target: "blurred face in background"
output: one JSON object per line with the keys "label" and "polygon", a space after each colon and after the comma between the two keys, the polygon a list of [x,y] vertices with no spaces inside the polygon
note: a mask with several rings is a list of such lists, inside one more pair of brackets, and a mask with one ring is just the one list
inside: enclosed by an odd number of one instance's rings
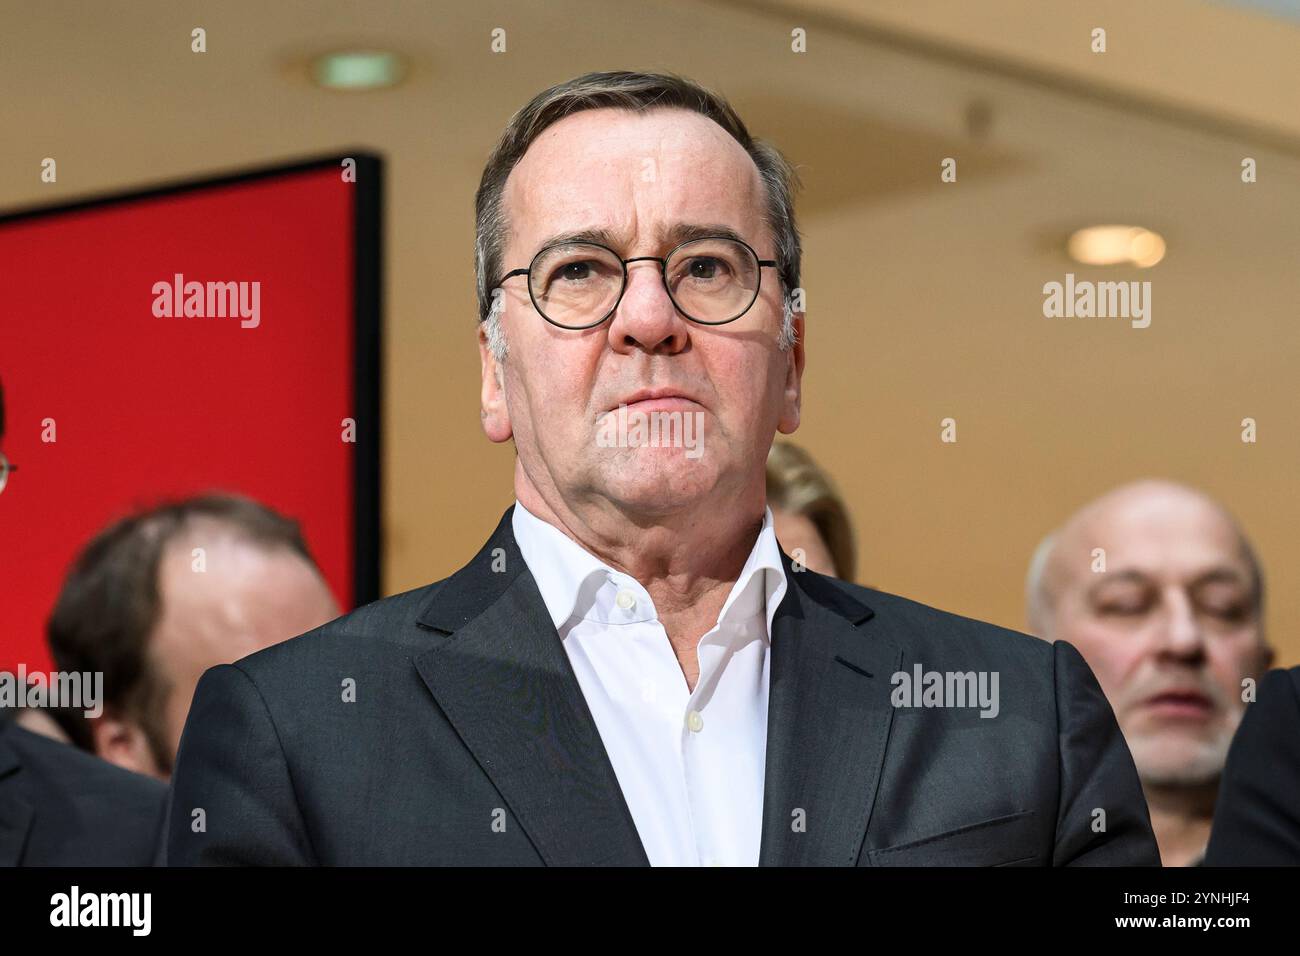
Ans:
{"label": "blurred face in background", "polygon": [[774,530],[781,547],[795,560],[799,560],[803,566],[815,572],[837,577],[839,573],[828,545],[813,521],[805,515],[773,506]]}
{"label": "blurred face in background", "polygon": [[[1061,532],[1043,573],[1045,592],[1053,596],[1039,630],[1042,636],[1069,641],[1083,654],[1109,698],[1145,786],[1196,787],[1213,784],[1222,771],[1229,745],[1244,711],[1243,680],[1257,677],[1272,659],[1262,634],[1260,583],[1241,534],[1231,519],[1211,499],[1179,485],[1148,481],[1117,490],[1080,512]],[[1093,571],[1096,548],[1104,549],[1105,571]]]}
{"label": "blurred face in background", "polygon": [[[198,527],[172,541],[164,552],[157,575],[162,611],[148,643],[148,662],[160,694],[146,720],[108,713],[93,725],[96,752],[102,757],[134,771],[168,778],[199,678],[208,668],[236,660],[324,624],[340,614],[334,598],[314,566],[288,548],[265,549],[222,527],[197,523]],[[203,572],[195,571],[193,548],[203,547]]]}

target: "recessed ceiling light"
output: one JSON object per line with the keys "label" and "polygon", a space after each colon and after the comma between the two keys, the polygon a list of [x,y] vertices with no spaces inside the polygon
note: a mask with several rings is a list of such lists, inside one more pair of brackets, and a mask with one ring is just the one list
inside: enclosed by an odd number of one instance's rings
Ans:
{"label": "recessed ceiling light", "polygon": [[1144,268],[1152,267],[1163,259],[1166,249],[1165,240],[1158,234],[1142,227],[1127,225],[1098,225],[1077,230],[1069,238],[1067,248],[1070,257],[1081,264],[1102,266],[1126,264]]}
{"label": "recessed ceiling light", "polygon": [[316,83],[327,89],[346,91],[360,91],[380,89],[390,87],[399,82],[404,72],[404,62],[399,55],[390,50],[338,50],[319,56],[311,63],[311,72]]}

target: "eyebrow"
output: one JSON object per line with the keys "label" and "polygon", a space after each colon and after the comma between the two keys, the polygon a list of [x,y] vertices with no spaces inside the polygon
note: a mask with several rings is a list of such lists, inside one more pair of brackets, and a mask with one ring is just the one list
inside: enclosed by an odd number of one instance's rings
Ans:
{"label": "eyebrow", "polygon": [[1190,585],[1191,589],[1197,589],[1207,584],[1220,583],[1227,583],[1240,585],[1248,589],[1253,589],[1250,576],[1231,568],[1214,568],[1198,576]]}
{"label": "eyebrow", "polygon": [[[708,237],[722,237],[746,242],[743,236],[733,228],[719,223],[684,223],[680,222],[659,230],[657,237],[657,246],[666,251],[690,240]],[[631,245],[624,236],[602,226],[575,231],[565,231],[551,235],[537,246],[538,250],[557,244],[582,242],[599,244],[618,251]]]}
{"label": "eyebrow", "polygon": [[1092,600],[1105,588],[1118,583],[1128,583],[1141,586],[1146,586],[1152,583],[1152,579],[1146,574],[1133,569],[1124,571],[1104,574],[1086,590],[1087,597]]}
{"label": "eyebrow", "polygon": [[[1188,589],[1193,591],[1211,583],[1227,583],[1239,585],[1253,591],[1250,575],[1245,575],[1233,568],[1225,567],[1217,567],[1207,570],[1196,577],[1188,584]],[[1147,586],[1153,583],[1153,579],[1147,574],[1137,570],[1127,570],[1118,572],[1105,574],[1086,591],[1088,598],[1095,598],[1102,589],[1117,582]]]}

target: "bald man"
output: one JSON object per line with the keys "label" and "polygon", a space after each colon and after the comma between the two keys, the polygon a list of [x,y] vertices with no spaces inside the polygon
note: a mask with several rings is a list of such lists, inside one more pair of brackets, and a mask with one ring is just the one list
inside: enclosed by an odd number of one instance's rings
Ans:
{"label": "bald man", "polygon": [[1041,544],[1031,564],[1027,591],[1029,628],[1045,640],[1066,640],[1082,653],[1109,699],[1130,748],[1143,785],[1163,863],[1169,867],[1200,863],[1208,840],[1218,785],[1230,744],[1245,708],[1247,679],[1256,680],[1273,659],[1262,624],[1263,584],[1258,562],[1243,532],[1223,507],[1203,493],[1175,483],[1151,480],[1123,486],[1086,505]]}

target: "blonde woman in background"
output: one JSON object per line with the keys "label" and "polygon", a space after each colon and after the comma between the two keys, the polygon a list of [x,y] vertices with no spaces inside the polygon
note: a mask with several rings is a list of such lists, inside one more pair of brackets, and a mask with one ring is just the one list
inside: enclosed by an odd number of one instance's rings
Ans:
{"label": "blonde woman in background", "polygon": [[[785,441],[775,441],[769,452],[766,469],[767,501],[773,513],[776,536],[787,553],[811,570],[850,581],[855,580],[855,551],[853,534],[846,506],[830,478],[802,448]],[[802,557],[795,552],[802,549]]]}

